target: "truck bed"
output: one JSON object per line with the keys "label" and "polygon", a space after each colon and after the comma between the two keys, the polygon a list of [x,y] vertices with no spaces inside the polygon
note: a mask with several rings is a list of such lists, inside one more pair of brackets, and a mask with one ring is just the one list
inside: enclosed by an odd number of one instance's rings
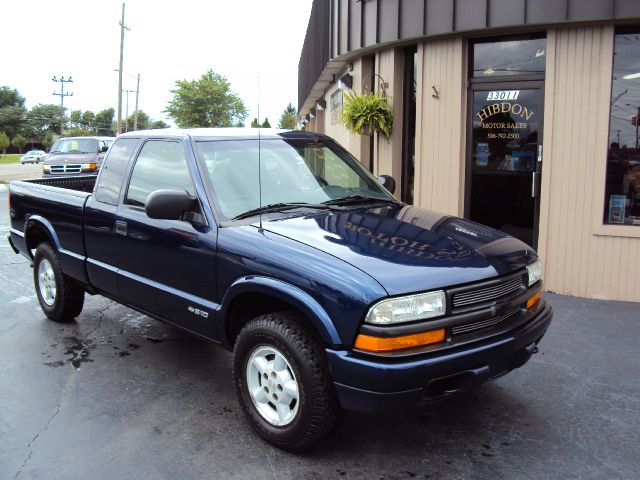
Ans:
{"label": "truck bed", "polygon": [[86,176],[64,177],[57,177],[43,178],[31,180],[25,180],[24,183],[54,187],[78,191],[92,193],[93,191],[97,176],[94,175]]}
{"label": "truck bed", "polygon": [[[86,281],[84,262],[85,254],[83,227],[84,206],[94,187],[96,176],[50,178],[11,182],[9,187],[11,208],[12,238],[15,246],[26,256],[30,256],[40,240],[49,239],[56,248],[65,272],[76,280]],[[37,228],[41,233],[31,236],[33,244],[28,244],[25,240],[26,229]]]}

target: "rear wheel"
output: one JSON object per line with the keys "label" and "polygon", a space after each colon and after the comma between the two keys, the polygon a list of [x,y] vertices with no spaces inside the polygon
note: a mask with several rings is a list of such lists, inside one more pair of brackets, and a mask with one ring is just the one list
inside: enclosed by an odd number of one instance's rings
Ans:
{"label": "rear wheel", "polygon": [[328,436],[339,426],[342,414],[325,359],[323,348],[319,336],[306,324],[305,319],[293,312],[279,312],[260,316],[247,323],[238,335],[233,354],[233,369],[234,385],[244,412],[257,433],[269,442],[285,450],[297,452],[309,449]]}
{"label": "rear wheel", "polygon": [[81,313],[84,301],[84,289],[69,277],[63,274],[55,250],[47,243],[42,243],[37,247],[34,257],[34,283],[36,292],[40,305],[46,316],[52,320],[61,322],[71,320]]}

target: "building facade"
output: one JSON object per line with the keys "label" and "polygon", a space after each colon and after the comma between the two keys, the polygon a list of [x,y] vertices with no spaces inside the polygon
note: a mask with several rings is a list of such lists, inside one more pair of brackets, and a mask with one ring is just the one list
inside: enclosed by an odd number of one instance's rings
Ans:
{"label": "building facade", "polygon": [[[299,64],[299,113],[308,130],[322,132],[336,139],[376,175],[392,175],[397,183],[396,196],[408,203],[478,221],[520,238],[537,249],[545,265],[545,286],[553,292],[597,298],[640,301],[640,156],[638,127],[640,115],[640,0],[315,0]],[[391,137],[349,134],[341,122],[341,110],[346,90],[356,94],[371,92],[387,97],[393,111],[394,127]]]}

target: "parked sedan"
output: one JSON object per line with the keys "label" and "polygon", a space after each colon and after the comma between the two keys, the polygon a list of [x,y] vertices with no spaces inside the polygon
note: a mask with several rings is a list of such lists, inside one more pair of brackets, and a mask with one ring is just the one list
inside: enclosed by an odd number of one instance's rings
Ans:
{"label": "parked sedan", "polygon": [[20,159],[21,164],[32,163],[39,163],[44,160],[47,154],[42,150],[32,150],[24,154]]}

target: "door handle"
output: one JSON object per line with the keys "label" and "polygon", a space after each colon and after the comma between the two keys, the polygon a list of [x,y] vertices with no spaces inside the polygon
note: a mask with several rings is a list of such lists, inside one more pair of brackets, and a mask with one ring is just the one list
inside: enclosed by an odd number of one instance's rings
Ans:
{"label": "door handle", "polygon": [[531,197],[536,199],[539,195],[539,173],[537,172],[532,172],[532,178]]}
{"label": "door handle", "polygon": [[116,220],[115,225],[115,233],[118,234],[126,236],[127,234],[127,222],[119,220]]}

